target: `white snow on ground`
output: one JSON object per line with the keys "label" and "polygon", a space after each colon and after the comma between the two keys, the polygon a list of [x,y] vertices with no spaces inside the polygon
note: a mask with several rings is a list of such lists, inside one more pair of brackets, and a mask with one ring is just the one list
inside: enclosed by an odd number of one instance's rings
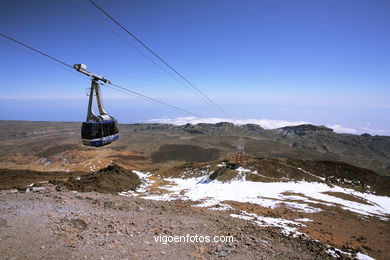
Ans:
{"label": "white snow on ground", "polygon": [[[315,205],[339,206],[344,209],[368,216],[377,216],[387,221],[386,215],[390,213],[390,197],[380,196],[358,192],[351,189],[342,188],[337,186],[331,187],[323,183],[309,182],[302,181],[296,182],[251,182],[243,180],[235,180],[223,183],[215,180],[211,181],[208,176],[202,177],[184,179],[178,178],[169,178],[165,179],[173,184],[159,188],[167,189],[168,193],[160,195],[147,195],[143,198],[159,200],[171,200],[178,199],[196,201],[201,201],[203,207],[211,207],[215,205],[219,205],[226,200],[231,200],[239,202],[247,202],[266,207],[274,208],[282,205],[309,213],[321,211],[321,209],[314,206],[309,206],[308,203]],[[359,197],[367,201],[370,205],[360,203],[342,199],[323,193],[325,192],[339,192]],[[287,192],[296,194],[293,195],[283,194]]]}
{"label": "white snow on ground", "polygon": [[137,174],[140,179],[142,184],[139,187],[136,191],[132,191],[120,192],[119,195],[128,196],[143,194],[146,192],[147,192],[147,187],[154,183],[155,181],[150,179],[151,174],[149,172],[145,173],[140,171],[137,171],[133,170],[133,172]]}
{"label": "white snow on ground", "polygon": [[295,219],[295,221],[302,222],[312,222],[312,220],[307,218],[297,218],[299,219]]}
{"label": "white snow on ground", "polygon": [[146,173],[139,171],[137,171],[133,170],[133,172],[137,174],[140,179],[142,183],[141,185],[137,190],[137,192],[143,193],[141,192],[146,192],[146,188],[150,185],[155,182],[149,178],[152,175],[148,172]]}
{"label": "white snow on ground", "polygon": [[[340,187],[335,185],[331,187],[323,183],[302,181],[296,182],[251,182],[245,180],[245,173],[249,172],[258,173],[241,167],[237,169],[238,173],[237,177],[229,182],[222,182],[215,180],[211,180],[209,177],[210,172],[204,171],[205,176],[184,179],[182,178],[165,178],[164,181],[171,184],[158,187],[168,192],[161,194],[154,194],[146,188],[156,181],[150,179],[151,174],[137,171],[133,171],[139,176],[143,183],[137,191],[123,192],[119,194],[127,196],[140,195],[146,199],[169,201],[179,199],[197,202],[196,207],[207,207],[213,210],[231,210],[234,208],[222,202],[228,200],[240,202],[246,202],[259,205],[265,207],[274,208],[282,205],[300,211],[308,213],[313,213],[323,210],[315,205],[337,206],[356,213],[367,216],[375,216],[387,221],[390,213],[390,197],[374,195]],[[293,220],[295,221],[279,218],[266,217],[243,211],[230,216],[251,221],[261,226],[269,226],[281,228],[282,233],[295,236],[303,234],[297,231],[297,228],[306,226],[303,222],[309,222],[313,220],[306,218],[300,218]],[[324,192],[336,192],[354,196],[366,201],[367,204],[360,203],[347,200],[326,194]],[[358,253],[355,259],[368,260],[374,259],[364,254]],[[337,257],[336,251],[347,254],[347,253],[335,248],[336,249],[328,249],[327,253]],[[184,175],[190,176],[192,172],[188,171]],[[318,177],[319,181],[324,178]]]}
{"label": "white snow on ground", "polygon": [[221,163],[216,165],[219,167],[225,167],[226,165],[226,163],[224,162]]}
{"label": "white snow on ground", "polygon": [[[167,201],[179,199],[200,202],[195,206],[202,207],[209,207],[216,210],[226,210],[232,208],[222,202],[228,200],[246,203],[246,202],[259,205],[265,207],[274,208],[282,205],[288,207],[307,213],[314,213],[322,210],[319,206],[323,205],[330,206],[338,206],[344,209],[366,216],[376,216],[384,220],[388,220],[387,218],[390,213],[390,197],[374,195],[336,186],[331,187],[323,183],[302,181],[296,182],[254,182],[246,181],[244,173],[248,172],[257,173],[241,167],[237,169],[239,176],[229,182],[222,182],[215,180],[211,180],[208,176],[189,178],[185,179],[181,178],[165,178],[164,181],[172,184],[158,187],[167,190],[167,193],[159,194],[150,194],[146,188],[155,182],[150,179],[150,173],[145,173],[138,171],[133,171],[139,176],[143,183],[139,189],[135,192],[122,192],[121,195],[127,195],[142,194],[144,199],[163,200]],[[365,200],[368,204],[361,203],[343,199],[331,195],[323,194],[326,192],[335,192],[347,194]],[[295,220],[298,221],[310,221],[308,220]]]}
{"label": "white snow on ground", "polygon": [[[348,252],[343,251],[336,248],[328,248],[326,252],[331,256],[338,259],[340,258],[340,256],[339,254],[341,253],[345,255],[352,256],[352,254]],[[375,260],[375,259],[365,254],[359,253],[361,252],[357,252],[356,257],[355,255],[353,259],[360,260]]]}
{"label": "white snow on ground", "polygon": [[340,250],[336,248],[328,248],[326,251],[327,254],[335,258],[339,258],[340,256],[339,254],[341,253],[346,255],[351,256],[351,253]]}
{"label": "white snow on ground", "polygon": [[358,252],[356,256],[356,259],[361,260],[375,260],[375,259],[367,255],[363,254],[359,252]]}
{"label": "white snow on ground", "polygon": [[265,217],[257,215],[252,213],[248,213],[244,211],[243,210],[241,214],[230,214],[230,216],[243,219],[246,220],[251,220],[255,222],[257,224],[261,226],[270,226],[277,227],[281,228],[282,232],[283,233],[287,235],[289,234],[293,234],[295,236],[302,234],[303,233],[298,232],[296,228],[293,226],[307,226],[303,224],[289,220],[279,218]]}

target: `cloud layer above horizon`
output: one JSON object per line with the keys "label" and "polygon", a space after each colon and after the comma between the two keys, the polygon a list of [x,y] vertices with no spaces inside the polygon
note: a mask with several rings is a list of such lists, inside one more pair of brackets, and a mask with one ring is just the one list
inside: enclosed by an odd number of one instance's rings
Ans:
{"label": "cloud layer above horizon", "polygon": [[[178,125],[184,125],[188,123],[193,124],[204,123],[208,123],[213,124],[221,122],[230,122],[237,125],[252,124],[256,124],[266,129],[274,129],[283,127],[288,126],[293,126],[305,124],[312,124],[311,122],[303,121],[274,120],[270,119],[233,119],[212,117],[210,118],[188,117],[178,117],[174,118],[166,118],[152,119],[148,122],[155,123],[160,123]],[[356,129],[342,126],[338,124],[329,125],[328,123],[324,125],[334,130],[334,132],[339,133],[359,134],[368,133],[374,135],[383,135],[388,134],[388,131],[380,129],[373,129],[366,126]]]}

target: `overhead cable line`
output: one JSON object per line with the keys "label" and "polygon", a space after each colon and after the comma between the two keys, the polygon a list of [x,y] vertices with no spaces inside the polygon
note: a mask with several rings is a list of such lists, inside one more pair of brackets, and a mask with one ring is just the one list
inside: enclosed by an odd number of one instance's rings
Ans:
{"label": "overhead cable line", "polygon": [[202,99],[202,96],[192,88],[183,82],[165,68],[158,63],[143,52],[131,43],[117,32],[111,28],[111,27],[95,17],[88,9],[83,6],[76,0],[70,0],[73,4],[79,8],[88,16],[94,20],[102,26],[111,32],[117,37],[120,39],[141,55],[146,59],[172,78],[180,84],[185,87],[194,94],[198,96],[198,97]]}
{"label": "overhead cable line", "polygon": [[36,49],[21,42],[8,36],[1,33],[0,32],[0,36],[1,36],[8,39],[25,47],[34,51],[51,59],[64,65],[73,69],[73,67],[72,66],[53,57]]}
{"label": "overhead cable line", "polygon": [[[118,85],[110,83],[106,83],[109,84],[105,86],[111,86],[121,90],[122,92],[124,91],[128,94],[141,98],[150,102],[159,103],[157,104],[163,105],[175,110],[189,114],[193,116],[200,117],[199,115],[193,113],[186,110],[167,103],[154,98],[149,97],[145,95]],[[44,60],[53,64],[55,63],[51,62],[55,61],[67,67],[74,69],[73,66],[70,65],[56,58],[34,48],[15,39],[9,36],[0,33],[0,36],[12,41],[27,48],[48,58],[53,61],[46,60]],[[27,51],[12,45],[11,46],[16,48],[19,50],[26,52]],[[66,68],[62,67],[60,67],[67,71],[74,72]],[[28,52],[27,52],[28,54],[32,55],[34,55]],[[79,75],[81,74],[76,73]]]}
{"label": "overhead cable line", "polygon": [[138,96],[153,102],[159,103],[163,105],[167,106],[173,109],[186,113],[196,117],[201,117],[201,116],[180,108],[169,104],[159,100],[155,99],[128,89],[118,85],[110,83],[109,86],[116,87],[114,88],[120,89],[127,92],[127,93],[134,94]]}
{"label": "overhead cable line", "polygon": [[72,69],[72,70],[61,65],[49,59],[45,59],[44,57],[37,54],[33,52],[31,52],[25,49],[3,39],[0,39],[1,42],[11,47],[23,52],[36,58],[52,64],[53,65],[57,67],[65,70],[77,75],[82,78],[86,78],[84,76],[79,73],[78,73]]}
{"label": "overhead cable line", "polygon": [[210,98],[205,94],[197,87],[174,68],[149,47],[133,34],[129,31],[120,23],[102,8],[92,0],[87,0],[91,3],[99,10],[104,14],[133,38],[152,54],[159,60],[168,67],[174,72],[182,79],[200,94],[207,102],[211,104],[215,107],[221,112],[227,116],[232,119],[232,117],[219,106]]}

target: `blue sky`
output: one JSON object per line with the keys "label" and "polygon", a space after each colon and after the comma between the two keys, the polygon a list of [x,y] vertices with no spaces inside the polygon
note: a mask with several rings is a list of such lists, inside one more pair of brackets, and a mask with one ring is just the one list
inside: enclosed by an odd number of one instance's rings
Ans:
{"label": "blue sky", "polygon": [[[224,0],[170,1],[148,0],[126,1],[95,1],[105,9],[133,33],[197,86],[236,119],[249,119],[253,121],[266,119],[275,121],[275,128],[283,120],[289,122],[305,122],[339,127],[340,132],[383,134],[390,135],[390,1],[337,0],[315,1],[234,1]],[[115,83],[202,115],[204,122],[216,118],[224,119],[224,115],[205,103],[142,56],[100,23],[104,24],[144,52],[143,48],[124,33],[104,16],[86,0],[1,0],[0,5],[0,31],[64,61],[70,64],[84,62],[91,71],[101,74]],[[10,46],[10,42],[0,38],[1,94],[0,99],[1,119],[76,121],[84,121],[87,101],[84,90],[90,85],[88,80]],[[124,123],[141,122],[163,118],[172,122],[180,122],[186,115],[130,97],[111,89],[103,88],[106,109]]]}

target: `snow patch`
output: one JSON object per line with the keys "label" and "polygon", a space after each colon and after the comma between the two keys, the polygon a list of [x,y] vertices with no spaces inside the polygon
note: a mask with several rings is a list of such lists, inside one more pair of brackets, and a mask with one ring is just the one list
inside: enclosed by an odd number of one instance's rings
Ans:
{"label": "snow patch", "polygon": [[[256,204],[265,207],[274,208],[283,205],[307,213],[314,213],[322,210],[315,205],[338,206],[344,209],[360,214],[368,216],[377,216],[384,220],[387,220],[387,216],[390,212],[390,197],[380,196],[358,192],[354,190],[344,188],[337,186],[330,187],[324,183],[308,182],[303,181],[295,182],[272,182],[268,183],[258,182],[252,182],[235,179],[229,182],[225,183],[215,180],[210,180],[208,176],[184,179],[178,178],[170,178],[164,179],[173,184],[159,188],[166,189],[169,193],[167,194],[150,196],[146,195],[145,198],[163,200],[167,200],[178,199],[194,201],[203,201],[203,204],[209,207],[216,205],[228,200],[246,203],[246,202]],[[373,204],[369,205],[343,199],[326,194],[323,192],[339,192],[359,197]],[[242,173],[248,169],[240,169]],[[294,195],[285,195],[292,193]]]}
{"label": "snow patch", "polygon": [[131,171],[136,174],[137,174],[140,179],[142,184],[138,187],[136,191],[129,190],[129,191],[120,192],[119,195],[127,196],[131,196],[143,194],[147,192],[147,188],[155,182],[154,180],[150,179],[151,175],[149,172],[144,173],[144,172],[133,170]]}
{"label": "snow patch", "polygon": [[[140,195],[146,199],[165,201],[179,200],[186,200],[196,202],[195,207],[204,207],[214,210],[221,210],[226,211],[235,209],[223,201],[232,201],[255,204],[267,208],[274,208],[282,206],[306,213],[313,213],[321,211],[322,206],[338,207],[366,216],[375,216],[387,221],[390,213],[390,197],[360,192],[335,185],[329,186],[325,183],[300,181],[294,182],[251,182],[245,180],[246,173],[257,173],[251,170],[240,167],[236,170],[239,176],[228,182],[222,182],[208,178],[212,171],[204,170],[197,171],[196,174],[202,173],[204,176],[187,178],[161,178],[167,185],[158,187],[167,191],[156,194],[147,188],[155,182],[151,177],[150,173],[145,173],[138,171],[133,171],[143,180],[143,185],[135,192],[124,192],[120,195]],[[274,227],[280,228],[283,234],[295,236],[305,235],[297,230],[306,226],[303,222],[312,222],[310,218],[298,218],[294,220],[279,218],[267,217],[243,211],[235,212],[229,216],[250,221],[261,226]],[[360,198],[370,204],[365,204],[340,198],[327,194],[327,192],[333,192],[342,193]],[[351,254],[335,248],[327,249],[328,254],[338,258],[340,253]],[[355,258],[359,259],[374,259],[359,252]],[[186,170],[185,175],[194,177],[194,172]],[[317,178],[322,180],[322,176]]]}
{"label": "snow patch", "polygon": [[310,222],[314,221],[308,218],[297,218],[299,219],[295,219],[295,221],[302,222]]}
{"label": "snow patch", "polygon": [[358,252],[356,256],[356,259],[361,260],[375,260],[375,259],[367,255],[363,254],[359,252]]}
{"label": "snow patch", "polygon": [[251,213],[248,213],[244,211],[243,210],[241,214],[230,214],[230,216],[243,219],[246,220],[250,220],[254,222],[260,226],[269,227],[277,227],[281,229],[283,234],[295,236],[302,235],[302,233],[298,232],[296,226],[300,226],[302,227],[306,226],[306,225],[296,222],[293,221],[280,218],[265,217]]}

